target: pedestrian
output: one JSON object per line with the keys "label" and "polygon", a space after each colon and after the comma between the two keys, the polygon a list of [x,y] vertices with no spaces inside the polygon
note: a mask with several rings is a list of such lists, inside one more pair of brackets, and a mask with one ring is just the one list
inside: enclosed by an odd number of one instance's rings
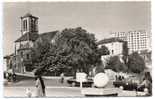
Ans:
{"label": "pedestrian", "polygon": [[4,79],[6,79],[6,72],[4,72]]}
{"label": "pedestrian", "polygon": [[16,75],[17,74],[13,73],[12,78],[13,78],[13,82],[17,81],[16,80]]}
{"label": "pedestrian", "polygon": [[41,76],[37,76],[36,79],[36,97],[42,97],[46,96],[45,89],[45,85],[43,80]]}
{"label": "pedestrian", "polygon": [[8,73],[8,81],[11,82],[11,75],[12,77],[11,73]]}
{"label": "pedestrian", "polygon": [[122,79],[121,75],[118,76],[119,81],[123,80]]}
{"label": "pedestrian", "polygon": [[118,75],[116,74],[115,76],[115,80],[118,81]]}
{"label": "pedestrian", "polygon": [[60,75],[60,81],[63,85],[64,81],[64,75],[63,71]]}

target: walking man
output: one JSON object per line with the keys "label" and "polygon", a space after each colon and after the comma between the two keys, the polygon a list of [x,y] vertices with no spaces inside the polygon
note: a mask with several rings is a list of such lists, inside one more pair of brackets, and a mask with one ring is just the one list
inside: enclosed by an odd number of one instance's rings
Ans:
{"label": "walking man", "polygon": [[60,76],[60,81],[63,85],[64,81],[64,73],[62,72]]}

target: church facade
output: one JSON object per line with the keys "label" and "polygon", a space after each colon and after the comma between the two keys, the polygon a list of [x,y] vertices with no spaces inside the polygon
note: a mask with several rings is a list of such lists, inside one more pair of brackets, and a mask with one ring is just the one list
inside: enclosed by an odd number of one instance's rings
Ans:
{"label": "church facade", "polygon": [[44,33],[39,33],[38,24],[38,17],[36,17],[29,13],[28,13],[22,17],[21,18],[21,36],[16,40],[15,41],[15,46],[14,59],[13,63],[14,65],[12,67],[13,72],[23,73],[30,72],[33,70],[32,65],[32,57],[31,53],[30,53],[36,41],[43,40],[45,38],[49,40],[50,41],[52,41],[54,37],[55,37],[58,32],[59,31],[55,31]]}

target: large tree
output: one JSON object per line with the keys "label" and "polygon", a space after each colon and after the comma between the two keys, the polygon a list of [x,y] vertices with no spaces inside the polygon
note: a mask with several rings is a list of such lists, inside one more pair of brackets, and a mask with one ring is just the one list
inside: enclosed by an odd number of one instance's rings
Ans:
{"label": "large tree", "polygon": [[98,57],[96,41],[94,34],[91,34],[89,33],[85,30],[80,27],[76,28],[68,29],[64,29],[56,40],[56,45],[55,43],[57,50],[57,55],[61,56],[60,59],[62,61],[61,64],[64,65],[70,66],[71,68],[75,70],[80,69],[85,72],[88,72],[88,70],[91,65],[95,65],[100,59],[100,57]]}
{"label": "large tree", "polygon": [[128,61],[127,65],[128,63],[128,67],[129,69],[128,70],[130,71],[128,72],[139,73],[140,73],[144,71],[145,67],[145,62],[143,58],[136,52],[132,53],[130,56],[129,54]]}
{"label": "large tree", "polygon": [[[43,54],[41,54],[41,59],[43,59],[39,62],[42,67],[40,70],[44,70],[49,71],[47,70],[54,71],[64,71],[71,70],[75,73],[78,69],[83,71],[84,72],[88,73],[89,70],[92,65],[94,65],[95,66],[101,59],[98,53],[97,48],[96,40],[94,34],[89,33],[85,30],[79,27],[77,28],[65,29],[57,35],[56,36],[58,37],[55,37],[55,42],[52,44],[50,44],[50,48],[48,47],[46,47],[50,49],[45,51],[47,52]],[[43,48],[42,46],[41,50]]]}

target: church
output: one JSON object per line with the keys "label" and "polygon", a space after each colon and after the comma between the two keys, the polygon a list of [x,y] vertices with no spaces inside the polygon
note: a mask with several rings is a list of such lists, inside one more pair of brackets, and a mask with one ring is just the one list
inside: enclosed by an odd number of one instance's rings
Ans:
{"label": "church", "polygon": [[11,67],[12,67],[13,72],[22,73],[30,72],[34,69],[30,68],[32,67],[32,56],[30,52],[35,44],[35,42],[39,40],[43,40],[45,37],[48,41],[53,42],[54,37],[55,39],[56,34],[58,34],[58,31],[54,31],[43,33],[39,33],[38,24],[38,20],[39,18],[32,15],[33,14],[27,13],[27,14],[21,17],[21,36],[16,40],[15,40],[14,44],[15,42],[15,49],[13,61],[12,61],[13,63]]}

